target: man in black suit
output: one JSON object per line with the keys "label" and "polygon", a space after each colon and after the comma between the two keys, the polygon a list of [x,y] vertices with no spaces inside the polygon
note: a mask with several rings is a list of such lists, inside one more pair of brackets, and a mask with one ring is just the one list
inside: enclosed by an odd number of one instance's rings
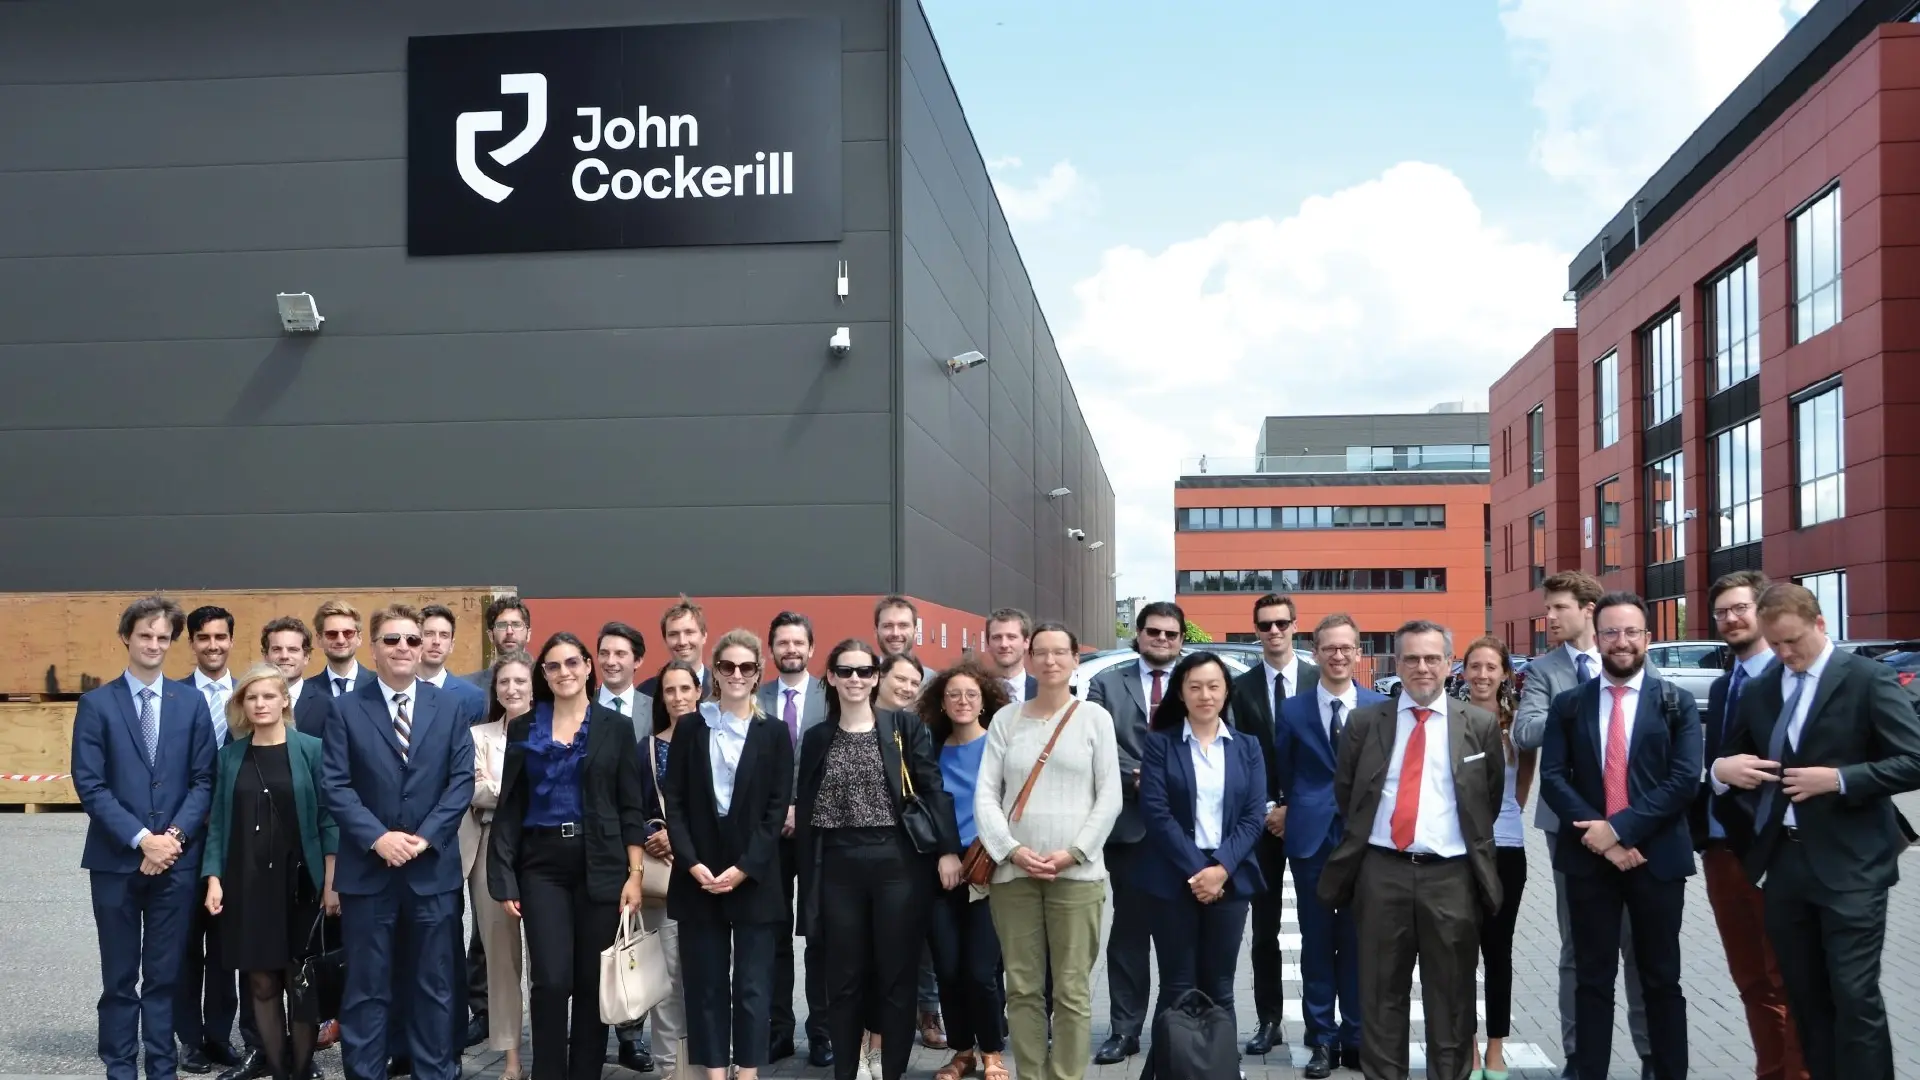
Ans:
{"label": "man in black suit", "polygon": [[1898,858],[1913,837],[1890,796],[1920,788],[1920,716],[1889,667],[1833,648],[1816,597],[1799,584],[1770,585],[1757,603],[1761,628],[1780,661],[1747,689],[1712,775],[1715,793],[1741,788],[1756,830],[1745,861],[1749,878],[1764,888],[1767,927],[1780,967],[1812,1080],[1890,1080],[1895,1074],[1885,1003],[1879,986],[1888,889],[1899,880]]}
{"label": "man in black suit", "polygon": [[1006,687],[1012,702],[1023,703],[1037,693],[1037,680],[1026,672],[1025,664],[1033,626],[1032,618],[1019,609],[1010,607],[997,610],[988,616],[984,638],[985,651],[996,673]]}
{"label": "man in black suit", "polygon": [[1282,884],[1286,868],[1284,842],[1287,794],[1279,786],[1280,771],[1275,758],[1275,718],[1288,697],[1315,687],[1321,675],[1317,666],[1296,656],[1292,634],[1298,611],[1290,597],[1269,593],[1255,601],[1252,618],[1263,650],[1262,664],[1234,678],[1230,717],[1234,726],[1252,736],[1262,749],[1268,784],[1266,831],[1259,842],[1258,855],[1268,889],[1253,899],[1251,957],[1258,1027],[1244,1048],[1247,1055],[1262,1055],[1286,1046],[1281,951],[1278,938],[1283,915]]}
{"label": "man in black suit", "polygon": [[1698,786],[1703,758],[1701,728],[1693,695],[1646,671],[1648,612],[1636,594],[1617,592],[1601,597],[1595,608],[1596,638],[1602,652],[1603,676],[1556,696],[1550,707],[1541,755],[1541,791],[1562,824],[1554,839],[1553,866],[1566,877],[1574,933],[1579,1080],[1605,1080],[1610,1068],[1619,941],[1616,931],[1623,908],[1631,922],[1656,1080],[1685,1080],[1688,1054],[1679,939],[1686,880],[1695,870],[1686,816]]}

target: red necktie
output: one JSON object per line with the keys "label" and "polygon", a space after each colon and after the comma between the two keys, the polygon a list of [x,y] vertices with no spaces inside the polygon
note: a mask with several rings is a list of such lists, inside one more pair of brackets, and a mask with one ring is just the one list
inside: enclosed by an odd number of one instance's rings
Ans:
{"label": "red necktie", "polygon": [[1156,709],[1162,703],[1165,672],[1156,669],[1151,671],[1152,682],[1150,706]]}
{"label": "red necktie", "polygon": [[1403,756],[1394,806],[1390,821],[1391,838],[1396,848],[1403,851],[1409,849],[1414,840],[1417,820],[1426,741],[1425,723],[1433,713],[1431,709],[1417,707],[1412,710],[1415,723]]}
{"label": "red necktie", "polygon": [[1627,759],[1628,755],[1624,699],[1630,687],[1617,685],[1607,687],[1613,695],[1613,702],[1607,734],[1603,775],[1606,811],[1609,817],[1625,809],[1628,803]]}

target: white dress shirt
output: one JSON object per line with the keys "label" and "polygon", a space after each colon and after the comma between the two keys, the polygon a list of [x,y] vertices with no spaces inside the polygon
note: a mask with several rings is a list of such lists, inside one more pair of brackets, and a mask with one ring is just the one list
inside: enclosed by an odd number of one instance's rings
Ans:
{"label": "white dress shirt", "polygon": [[1627,691],[1620,704],[1624,713],[1624,726],[1627,748],[1631,748],[1631,738],[1637,712],[1638,702],[1645,675],[1644,667],[1624,683],[1617,683],[1612,676],[1603,673],[1596,681],[1599,697],[1598,724],[1599,745],[1601,749],[1600,759],[1603,778],[1607,765],[1608,742],[1615,695],[1612,686],[1624,685]]}
{"label": "white dress shirt", "polygon": [[711,749],[710,772],[716,803],[720,816],[727,816],[730,812],[736,774],[744,749],[751,718],[739,718],[723,710],[714,702],[703,702],[700,707],[711,733],[710,740]]}
{"label": "white dress shirt", "polygon": [[[1821,653],[1803,675],[1799,677],[1789,668],[1782,671],[1782,707],[1795,691],[1796,682],[1802,683],[1793,716],[1789,719],[1786,734],[1787,746],[1796,749],[1817,692],[1819,680],[1835,651],[1830,640]],[[1796,827],[1796,816],[1793,803],[1788,799],[1783,821],[1787,827]],[[1724,795],[1729,789],[1709,767],[1709,776],[1715,793]],[[1759,747],[1759,755],[1765,755],[1771,747]],[[1750,684],[1742,690],[1743,695],[1752,691]],[[1841,780],[1840,793],[1844,794],[1844,781]],[[1787,799],[1783,791],[1776,798]]]}
{"label": "white dress shirt", "polygon": [[785,710],[790,694],[795,713],[795,731],[804,728],[806,722],[807,698],[810,688],[811,678],[810,674],[803,672],[797,685],[789,686],[783,679],[776,685],[774,718],[785,722]]}
{"label": "white dress shirt", "polygon": [[233,690],[233,681],[230,671],[224,672],[219,679],[211,679],[197,667],[193,673],[193,684],[208,702],[217,747],[224,746],[229,734],[225,706]]}
{"label": "white dress shirt", "polygon": [[617,711],[630,718],[635,715],[635,688],[630,685],[623,691],[617,693],[610,691],[604,684],[599,687],[597,703],[602,706]]}
{"label": "white dress shirt", "polygon": [[1182,738],[1188,750],[1195,777],[1194,843],[1203,851],[1218,849],[1223,840],[1223,809],[1228,742],[1233,736],[1230,726],[1222,721],[1218,724],[1216,736],[1210,748],[1197,739],[1190,722],[1183,722]]}
{"label": "white dress shirt", "polygon": [[1161,681],[1162,699],[1173,693],[1171,678],[1172,664],[1165,668],[1157,669],[1148,663],[1143,656],[1138,662],[1138,675],[1142,689],[1142,700],[1148,714],[1149,724],[1154,709],[1153,688],[1153,671],[1158,670],[1163,672]]}
{"label": "white dress shirt", "polygon": [[1282,677],[1288,697],[1299,692],[1298,681],[1299,658],[1297,652],[1291,655],[1286,665],[1282,668],[1276,669],[1263,659],[1262,664],[1265,679],[1269,708],[1269,715],[1275,718],[1276,722],[1284,699],[1276,700],[1274,681],[1276,676]]}
{"label": "white dress shirt", "polygon": [[1350,723],[1357,699],[1357,692],[1353,684],[1349,683],[1345,691],[1337,696],[1330,693],[1324,684],[1316,684],[1316,694],[1321,722],[1331,744],[1332,703],[1337,700],[1342,704],[1342,724]]}
{"label": "white dress shirt", "polygon": [[1579,657],[1586,656],[1590,662],[1590,672],[1597,677],[1604,671],[1601,656],[1597,649],[1584,651],[1575,648],[1571,642],[1567,642],[1563,646],[1567,652],[1577,678],[1580,671]]}
{"label": "white dress shirt", "polygon": [[1027,674],[1023,668],[1018,674],[1000,679],[1007,689],[1012,703],[1017,704],[1025,703],[1025,695]]}
{"label": "white dress shirt", "polygon": [[[1446,857],[1465,856],[1466,846],[1459,825],[1456,796],[1450,762],[1448,698],[1444,693],[1430,706],[1431,714],[1425,722],[1426,736],[1414,838],[1408,850]],[[1401,767],[1415,725],[1413,700],[1403,692],[1399,697],[1394,741],[1369,841],[1374,846],[1395,850],[1391,822],[1398,793]]]}
{"label": "white dress shirt", "polygon": [[329,666],[325,671],[324,675],[326,684],[333,696],[341,696],[341,691],[336,681],[342,678],[346,678],[346,691],[351,692],[359,687],[363,672],[356,660],[351,662],[352,666],[348,675],[342,676],[335,672]]}
{"label": "white dress shirt", "polygon": [[397,691],[381,683],[381,691],[389,712],[390,720],[397,720],[400,706],[396,702],[396,695],[407,694],[407,709],[410,723],[417,715],[419,706],[419,680],[416,679],[403,689]]}
{"label": "white dress shirt", "polygon": [[298,702],[305,680],[304,676],[288,682],[289,709],[293,703]]}
{"label": "white dress shirt", "polygon": [[[140,695],[143,690],[151,690],[154,696],[151,702],[158,725],[162,705],[165,679],[163,675],[157,676],[151,684],[140,682],[129,669],[123,676],[128,686],[132,698],[133,714],[137,724],[139,719],[141,707]],[[141,828],[131,840],[129,846],[137,850],[143,840],[152,834],[150,829]],[[144,745],[140,749],[144,754]]]}
{"label": "white dress shirt", "polygon": [[444,689],[448,674],[444,666],[435,675],[421,680],[433,686],[437,689]]}

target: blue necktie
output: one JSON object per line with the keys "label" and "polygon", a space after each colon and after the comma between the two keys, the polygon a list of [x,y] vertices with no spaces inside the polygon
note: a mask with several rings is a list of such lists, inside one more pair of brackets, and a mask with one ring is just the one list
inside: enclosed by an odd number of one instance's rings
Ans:
{"label": "blue necktie", "polygon": [[154,691],[149,688],[143,688],[140,692],[140,707],[139,718],[147,761],[151,767],[157,760],[157,747],[159,730],[157,713],[153,705]]}
{"label": "blue necktie", "polygon": [[1591,680],[1594,676],[1591,657],[1584,653],[1579,653],[1576,659],[1578,678],[1581,683]]}
{"label": "blue necktie", "polygon": [[[1770,737],[1767,759],[1782,763],[1782,754],[1786,747],[1788,729],[1796,712],[1799,698],[1806,683],[1805,673],[1789,673],[1794,680],[1794,685],[1777,719]],[[1755,822],[1756,833],[1771,820],[1771,809],[1780,788],[1779,782],[1765,782],[1761,788]]]}
{"label": "blue necktie", "polygon": [[342,677],[335,677],[333,680],[335,686],[334,695],[335,697],[343,695],[347,692],[347,684],[348,680]]}
{"label": "blue necktie", "polygon": [[1731,675],[1720,735],[1723,745],[1727,734],[1735,725],[1738,709],[1738,704],[1748,677],[1744,663],[1737,663]]}

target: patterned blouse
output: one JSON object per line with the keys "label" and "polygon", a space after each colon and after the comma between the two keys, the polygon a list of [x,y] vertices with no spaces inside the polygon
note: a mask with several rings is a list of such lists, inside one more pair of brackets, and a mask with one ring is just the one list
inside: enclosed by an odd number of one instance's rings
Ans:
{"label": "patterned blouse", "polygon": [[853,733],[836,729],[826,755],[823,778],[813,811],[812,826],[823,829],[892,827],[897,824],[877,730]]}

